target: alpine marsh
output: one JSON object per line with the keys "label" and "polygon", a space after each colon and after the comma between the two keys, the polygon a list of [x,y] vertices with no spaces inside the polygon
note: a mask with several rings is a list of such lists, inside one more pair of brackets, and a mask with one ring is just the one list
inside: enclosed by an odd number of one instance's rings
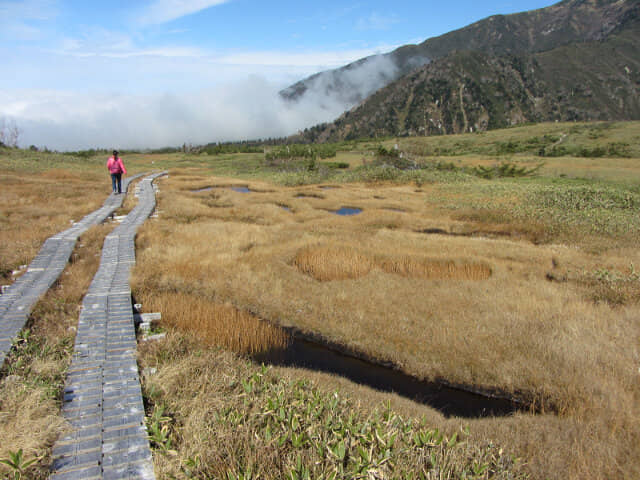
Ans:
{"label": "alpine marsh", "polygon": [[[352,473],[365,464],[370,475],[420,471],[472,477],[595,478],[637,478],[640,474],[640,390],[638,386],[640,223],[640,162],[638,122],[598,127],[598,123],[537,125],[481,134],[344,143],[336,146],[335,165],[296,160],[268,161],[259,153],[129,155],[124,158],[131,172],[167,167],[170,177],[159,180],[158,215],[139,230],[132,289],[145,311],[161,311],[168,339],[141,350],[141,366],[157,368],[157,375],[146,374],[145,390],[158,477],[263,475]],[[3,178],[0,240],[3,283],[12,282],[12,271],[29,262],[44,239],[100,205],[109,190],[102,159],[4,149],[0,156]],[[445,418],[438,411],[393,395],[377,392],[335,376],[297,369],[275,368],[266,372],[226,349],[244,354],[282,347],[288,340],[277,326],[290,327],[398,369],[416,377],[509,396],[531,405],[536,412],[484,419]],[[46,377],[47,415],[55,415],[55,391],[64,372],[64,362],[36,358],[12,367],[26,384]],[[23,447],[27,460],[43,455],[62,423],[50,417],[38,448],[14,436],[3,458]],[[367,437],[367,425],[376,427],[383,442],[398,431],[398,456],[385,457],[378,444],[356,444],[356,430]],[[5,398],[0,416],[12,432],[27,419],[20,409],[24,401]],[[297,409],[303,404],[332,405],[334,397],[347,417],[328,417]],[[411,161],[396,167],[375,153],[395,146]],[[64,305],[62,339],[74,324],[68,314],[80,293],[56,301]],[[22,336],[20,352],[35,352],[43,340]],[[344,217],[331,213],[346,205],[361,208],[361,214]],[[75,270],[74,283],[89,284],[91,272]],[[11,386],[15,376],[5,369],[0,376],[4,388]],[[346,434],[337,437],[323,426],[334,421]],[[544,150],[532,138],[559,137]],[[56,358],[69,355],[64,342],[51,350]],[[440,434],[428,460],[420,444],[431,444]],[[560,138],[565,149],[546,152]],[[532,175],[511,176],[510,172],[529,172],[545,161]],[[243,186],[243,192],[227,188],[203,189],[212,186]],[[59,330],[47,320],[41,329]]]}

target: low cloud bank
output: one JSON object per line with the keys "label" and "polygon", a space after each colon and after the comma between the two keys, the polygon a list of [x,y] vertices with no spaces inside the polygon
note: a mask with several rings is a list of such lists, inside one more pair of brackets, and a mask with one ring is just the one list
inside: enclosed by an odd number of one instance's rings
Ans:
{"label": "low cloud bank", "polygon": [[[321,72],[300,83],[287,88],[282,92],[284,96],[296,99],[313,99],[322,98],[326,101],[348,105],[353,105],[361,101],[377,90],[385,86],[397,78],[400,72],[392,58],[388,55],[373,55],[352,63],[345,68],[340,68]],[[302,82],[305,86],[304,93],[300,95],[296,93]]]}
{"label": "low cloud bank", "polygon": [[99,94],[76,94],[54,91],[0,92],[0,116],[15,122],[21,130],[19,145],[25,147],[32,145],[58,150],[73,150],[95,148],[154,148],[187,144],[203,144],[216,141],[228,141],[287,136],[307,127],[335,118],[352,105],[321,95],[306,95],[301,101],[293,103],[283,100],[278,94],[279,87],[260,77],[250,77],[244,81],[191,93],[172,93],[147,95]]}
{"label": "low cloud bank", "polygon": [[331,121],[376,90],[393,81],[400,71],[388,55],[375,55],[353,63],[346,68],[322,72],[308,81],[303,95],[287,99],[278,93],[282,86],[258,76],[249,76],[244,80],[186,93],[117,94],[73,93],[56,90],[0,91],[0,117],[13,121],[21,130],[19,145],[25,148],[32,145],[57,150],[74,150],[94,148],[155,148],[185,144],[199,145],[211,142],[283,137],[319,123]]}

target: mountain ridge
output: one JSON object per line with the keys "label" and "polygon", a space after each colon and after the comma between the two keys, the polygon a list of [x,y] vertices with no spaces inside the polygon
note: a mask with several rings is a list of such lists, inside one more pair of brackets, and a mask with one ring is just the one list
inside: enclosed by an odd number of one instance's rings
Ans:
{"label": "mountain ridge", "polygon": [[[640,119],[640,16],[640,2],[630,1],[567,0],[545,9],[493,18],[491,22],[504,24],[506,18],[513,24],[528,22],[529,28],[523,30],[529,39],[526,48],[512,44],[509,35],[506,46],[487,37],[506,38],[503,29],[495,29],[491,36],[482,21],[465,28],[470,31],[480,28],[485,36],[476,42],[484,47],[478,50],[463,49],[453,51],[403,75],[381,88],[330,124],[323,124],[307,129],[297,137],[302,141],[340,140],[381,135],[426,135],[464,132],[499,128],[524,122],[588,120],[617,120]],[[548,26],[562,32],[561,37],[568,40],[581,35],[588,41],[556,41],[557,47],[546,50],[546,39],[536,40],[530,33],[533,26],[540,24],[536,16],[554,20]],[[578,12],[566,8],[581,7]],[[597,26],[596,19],[604,20]],[[460,31],[450,33],[455,37]]]}
{"label": "mountain ridge", "polygon": [[[417,45],[405,45],[389,53],[362,58],[341,68],[317,73],[290,86],[280,92],[282,97],[293,102],[299,100],[306,95],[318,95],[353,106],[380,88],[424,65],[456,51],[469,50],[498,55],[505,54],[534,53],[553,49],[565,44],[604,39],[629,18],[637,17],[639,8],[637,2],[629,0],[564,0],[556,4],[540,9],[506,15],[493,15],[464,27],[427,40]],[[363,87],[358,80],[372,75],[376,76]]]}

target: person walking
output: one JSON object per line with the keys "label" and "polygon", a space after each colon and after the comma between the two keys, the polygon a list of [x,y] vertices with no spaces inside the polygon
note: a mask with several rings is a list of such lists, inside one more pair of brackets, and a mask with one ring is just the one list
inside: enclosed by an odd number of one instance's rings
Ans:
{"label": "person walking", "polygon": [[127,173],[122,160],[118,155],[119,151],[115,150],[113,152],[113,156],[108,159],[107,164],[107,168],[110,173],[112,181],[112,190],[114,194],[122,194],[121,183],[122,175]]}

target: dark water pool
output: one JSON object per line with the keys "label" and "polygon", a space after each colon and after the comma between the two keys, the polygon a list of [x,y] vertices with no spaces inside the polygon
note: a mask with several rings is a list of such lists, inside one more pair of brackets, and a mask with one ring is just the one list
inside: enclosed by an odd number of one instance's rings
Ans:
{"label": "dark water pool", "polygon": [[245,193],[251,193],[253,192],[249,187],[245,186],[233,186],[229,187],[221,186],[209,186],[203,188],[192,190],[193,193],[198,193],[203,192],[210,191],[214,189],[220,189],[229,188],[234,191],[236,192]]}
{"label": "dark water pool", "polygon": [[286,350],[276,350],[254,356],[256,361],[274,365],[298,367],[340,375],[356,383],[365,385],[381,391],[392,392],[439,410],[446,416],[473,418],[495,416],[506,416],[524,407],[510,400],[489,397],[431,382],[426,382],[400,372],[391,368],[373,364],[308,340],[295,338]]}
{"label": "dark water pool", "polygon": [[343,207],[337,210],[331,212],[333,213],[342,216],[348,216],[360,214],[362,211],[362,209],[349,207]]}

